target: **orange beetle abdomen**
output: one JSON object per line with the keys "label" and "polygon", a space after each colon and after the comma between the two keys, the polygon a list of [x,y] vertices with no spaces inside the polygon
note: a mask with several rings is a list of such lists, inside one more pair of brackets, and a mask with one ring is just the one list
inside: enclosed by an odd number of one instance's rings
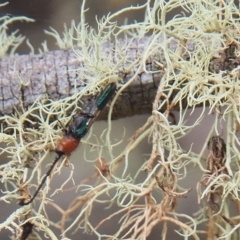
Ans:
{"label": "orange beetle abdomen", "polygon": [[57,148],[54,150],[58,153],[61,153],[68,156],[78,147],[80,140],[81,139],[77,139],[71,136],[64,136],[59,142]]}

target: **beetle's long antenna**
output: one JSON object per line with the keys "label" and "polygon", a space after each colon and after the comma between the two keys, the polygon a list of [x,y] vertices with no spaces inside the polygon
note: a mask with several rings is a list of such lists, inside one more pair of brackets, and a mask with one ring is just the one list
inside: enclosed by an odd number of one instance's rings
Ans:
{"label": "beetle's long antenna", "polygon": [[35,198],[45,182],[47,178],[51,173],[53,169],[58,161],[64,154],[62,153],[58,153],[58,156],[57,156],[49,169],[42,180],[36,191],[29,201],[28,202],[24,202],[24,200],[20,201],[19,204],[20,206],[21,204],[21,206],[30,204]]}
{"label": "beetle's long antenna", "polygon": [[[74,125],[70,125],[67,130],[66,130],[61,142],[59,144],[55,151],[58,154],[51,166],[43,178],[41,182],[36,191],[29,201],[25,202],[23,199],[19,203],[21,206],[30,204],[35,198],[39,192],[45,182],[47,178],[51,173],[54,167],[60,158],[64,155],[70,155],[72,151],[74,151],[78,145],[81,138],[85,136],[88,130],[91,126],[99,114],[107,104],[116,90],[116,85],[115,83],[111,83],[106,87],[97,99],[94,105],[94,113],[91,112],[92,109],[90,109],[90,113],[86,113],[82,114],[82,113],[73,120],[72,123]],[[70,138],[72,142],[70,147],[69,144],[61,144],[68,138]],[[58,120],[60,122],[61,126],[63,124]]]}

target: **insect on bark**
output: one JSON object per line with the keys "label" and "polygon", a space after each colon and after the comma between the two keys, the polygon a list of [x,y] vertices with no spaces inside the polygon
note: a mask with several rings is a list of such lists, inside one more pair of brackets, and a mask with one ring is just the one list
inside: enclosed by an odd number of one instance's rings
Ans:
{"label": "insect on bark", "polygon": [[115,92],[116,88],[116,83],[112,83],[107,86],[96,100],[94,99],[93,103],[91,103],[85,108],[88,109],[88,113],[81,113],[75,116],[69,126],[66,130],[63,136],[60,140],[55,150],[57,154],[56,158],[43,178],[37,189],[31,198],[26,202],[23,198],[19,203],[19,205],[27,205],[31,203],[35,199],[46,180],[50,175],[55,166],[59,159],[63,156],[70,156],[73,151],[77,148],[79,144],[81,139],[86,135],[89,129],[93,123],[96,119],[98,115],[105,107],[112,97]]}

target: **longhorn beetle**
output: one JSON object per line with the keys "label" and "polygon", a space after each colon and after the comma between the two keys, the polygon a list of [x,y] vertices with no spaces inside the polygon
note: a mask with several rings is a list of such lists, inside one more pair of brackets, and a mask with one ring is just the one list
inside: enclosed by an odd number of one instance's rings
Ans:
{"label": "longhorn beetle", "polygon": [[51,173],[59,159],[63,156],[69,156],[77,148],[79,144],[81,139],[86,135],[88,130],[91,126],[95,120],[98,114],[102,111],[109,101],[113,95],[116,89],[116,83],[111,83],[105,88],[98,98],[94,101],[93,106],[91,103],[87,108],[91,111],[86,114],[80,113],[80,115],[75,116],[72,121],[68,128],[59,142],[55,150],[57,155],[54,161],[42,180],[33,196],[26,203],[23,199],[19,203],[19,205],[27,205],[31,203],[35,198],[45,182],[47,178]]}

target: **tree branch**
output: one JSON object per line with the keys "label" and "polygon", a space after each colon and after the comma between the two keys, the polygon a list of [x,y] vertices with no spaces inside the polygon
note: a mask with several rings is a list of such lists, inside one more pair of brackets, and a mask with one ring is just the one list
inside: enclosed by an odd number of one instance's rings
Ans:
{"label": "tree branch", "polygon": [[[58,50],[36,55],[28,55],[4,57],[0,62],[1,69],[0,86],[0,114],[9,114],[13,112],[21,106],[26,107],[30,105],[38,98],[49,98],[55,100],[69,96],[78,91],[82,91],[85,85],[86,79],[80,79],[77,75],[75,69],[79,70],[84,69],[84,62],[76,56],[73,50]],[[137,114],[151,113],[152,105],[161,76],[159,73],[160,68],[157,62],[161,61],[162,56],[153,54],[147,61],[146,66],[148,71],[158,71],[152,74],[142,71],[128,89],[121,94],[114,108],[113,118],[117,118],[129,116]],[[140,41],[135,41],[131,42],[127,50],[128,58],[133,59],[141,57],[145,47],[149,38],[146,37]],[[129,72],[127,64],[123,64],[119,70],[118,75],[124,84],[134,75],[138,66],[133,66]],[[111,53],[112,59],[114,62],[114,44],[109,42],[104,46],[104,50]],[[176,41],[172,41],[169,45],[169,50],[175,50],[177,46]],[[132,41],[129,39],[121,42],[123,46],[128,41]]]}
{"label": "tree branch", "polygon": [[[80,71],[84,69],[84,62],[77,55],[72,49],[70,50],[62,50],[52,51],[36,55],[26,55],[5,57],[0,60],[1,71],[0,84],[1,89],[0,94],[0,114],[9,114],[20,107],[27,107],[33,103],[37,98],[57,100],[72,95],[73,93],[82,91],[86,84],[86,79],[82,79],[77,75],[76,70]],[[160,79],[164,71],[165,58],[160,54],[153,53],[146,63],[147,72],[143,70],[138,74],[133,83],[120,96],[117,101],[112,115],[113,119],[130,116],[137,114],[151,113],[152,105]],[[238,47],[234,44],[230,44],[228,48],[220,54],[221,58],[212,59],[209,68],[210,72],[216,72],[233,69],[240,64],[240,59],[234,55],[234,49]],[[127,51],[128,58],[133,60],[142,56],[149,37],[146,37],[139,41],[129,39],[120,41],[123,46],[129,44]],[[126,62],[118,70],[118,75],[124,84],[134,76],[139,66],[132,66],[129,72],[129,67]],[[110,42],[103,47],[103,50],[111,55],[114,63],[114,44]],[[168,51],[175,51],[183,46],[173,39],[168,46]],[[194,47],[190,42],[187,45],[188,50],[193,51]],[[106,110],[98,119],[106,118]],[[159,62],[163,65],[162,71]],[[163,40],[159,38],[159,43]]]}

